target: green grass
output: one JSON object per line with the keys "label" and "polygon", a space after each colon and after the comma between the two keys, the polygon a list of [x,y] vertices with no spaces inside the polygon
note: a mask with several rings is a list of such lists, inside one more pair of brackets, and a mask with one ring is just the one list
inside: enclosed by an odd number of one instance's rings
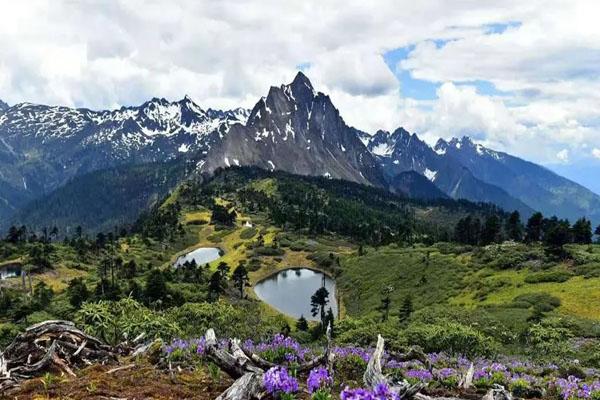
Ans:
{"label": "green grass", "polygon": [[[512,304],[516,297],[541,293],[556,297],[561,301],[556,313],[600,322],[600,277],[587,277],[578,275],[578,266],[555,261],[537,259],[543,252],[532,246],[492,247],[485,249],[467,249],[456,246],[443,247],[435,246],[429,247],[421,246],[401,248],[392,245],[377,249],[367,248],[367,254],[360,257],[355,252],[342,257],[342,272],[338,279],[338,286],[342,292],[347,311],[351,316],[375,315],[380,304],[382,287],[392,286],[392,313],[399,308],[403,298],[408,294],[413,296],[415,308],[438,304],[448,304],[462,306],[472,310],[479,307],[489,308],[491,314],[500,316],[508,322],[511,318],[523,319],[530,313],[530,309],[520,310]],[[599,255],[598,246],[570,246],[570,251],[585,252],[586,261]],[[514,268],[506,268],[506,263],[491,262],[492,257],[502,252],[504,260],[519,260]],[[438,248],[445,250],[442,255]]]}
{"label": "green grass", "polygon": [[358,316],[375,312],[380,303],[382,288],[389,286],[393,287],[391,298],[393,306],[399,307],[403,298],[408,294],[412,295],[417,308],[440,303],[447,303],[451,297],[457,295],[464,286],[464,279],[471,271],[464,258],[453,255],[443,255],[432,248],[395,248],[391,246],[376,249],[369,248],[366,255],[360,257],[356,254],[343,256],[341,263],[342,272],[338,279],[338,286],[342,292],[348,315]]}

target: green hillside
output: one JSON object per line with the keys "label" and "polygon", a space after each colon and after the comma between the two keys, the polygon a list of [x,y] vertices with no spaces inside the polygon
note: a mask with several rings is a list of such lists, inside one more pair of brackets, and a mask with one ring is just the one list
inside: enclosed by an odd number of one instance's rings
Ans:
{"label": "green hillside", "polygon": [[[296,320],[259,301],[251,287],[262,279],[287,268],[302,266],[326,272],[337,280],[341,314],[333,317],[336,344],[371,347],[379,333],[385,336],[391,349],[398,350],[416,344],[428,352],[443,351],[470,357],[510,355],[565,365],[577,357],[584,366],[600,367],[600,360],[595,356],[600,342],[600,245],[565,244],[557,248],[547,239],[526,243],[505,240],[511,231],[510,216],[490,206],[449,200],[423,201],[401,198],[375,188],[322,178],[312,178],[245,168],[219,171],[213,179],[186,182],[173,191],[165,201],[140,217],[133,227],[95,235],[83,230],[58,241],[51,233],[13,228],[0,243],[0,266],[17,263],[32,276],[0,280],[0,347],[5,346],[20,331],[31,324],[48,319],[70,319],[110,344],[144,332],[151,338],[193,338],[212,326],[219,336],[263,340],[282,330],[308,346],[319,344],[323,333],[319,323],[310,323],[307,330],[296,328]],[[172,266],[178,257],[200,247],[218,247],[222,256],[206,265],[188,265],[174,270]],[[464,245],[455,241],[464,236],[460,229],[481,218],[483,229],[467,240],[491,240],[491,244]],[[247,287],[242,286],[242,298],[234,272],[242,265],[247,273]],[[561,226],[547,221],[544,229],[551,232]],[[491,236],[485,233],[494,223],[500,228]]]}

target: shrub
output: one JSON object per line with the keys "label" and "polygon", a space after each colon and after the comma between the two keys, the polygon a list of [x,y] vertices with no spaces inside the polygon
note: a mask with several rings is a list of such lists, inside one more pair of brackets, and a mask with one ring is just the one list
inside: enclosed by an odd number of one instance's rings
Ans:
{"label": "shrub", "polygon": [[518,379],[514,379],[509,385],[509,389],[513,395],[514,395],[521,398],[526,396],[529,390],[529,384],[525,379],[519,378]]}
{"label": "shrub", "polygon": [[14,339],[20,332],[20,330],[18,326],[14,324],[10,323],[0,323],[0,351],[10,344]]}
{"label": "shrub", "polygon": [[443,352],[470,357],[490,355],[496,352],[498,346],[493,339],[468,326],[452,322],[443,325],[423,324],[417,324],[409,326],[405,332],[408,343],[414,345],[418,345],[423,348],[426,352]]}
{"label": "shrub", "polygon": [[258,247],[254,249],[254,254],[260,256],[281,256],[285,254],[284,250],[280,248],[266,247]]}
{"label": "shrub", "polygon": [[336,380],[340,382],[359,381],[361,380],[367,366],[367,362],[362,358],[358,355],[351,355],[344,357],[335,357],[335,376]]}
{"label": "shrub", "polygon": [[560,299],[547,293],[541,292],[537,293],[529,293],[523,294],[518,296],[513,299],[513,304],[521,304],[527,303],[531,306],[536,306],[543,310],[549,311],[559,307],[561,303]]}
{"label": "shrub", "polygon": [[525,282],[529,283],[558,282],[561,283],[566,281],[572,277],[572,273],[565,271],[554,271],[550,272],[543,272],[530,274],[525,277]]}
{"label": "shrub", "polygon": [[170,339],[181,333],[178,325],[168,319],[163,313],[150,310],[129,297],[118,301],[100,301],[96,303],[84,303],[76,315],[76,321],[89,333],[99,337],[108,343],[116,344],[127,338],[132,339],[144,332],[147,338],[157,338]]}
{"label": "shrub", "polygon": [[240,234],[240,238],[246,240],[253,238],[256,235],[257,231],[255,228],[245,228]]}
{"label": "shrub", "polygon": [[585,278],[587,279],[596,277],[600,277],[600,263],[588,263],[590,264],[585,264],[576,266],[574,271],[576,275],[581,275]]}
{"label": "shrub", "polygon": [[526,336],[526,340],[531,356],[535,358],[546,360],[564,360],[570,355],[572,351],[568,341],[571,336],[570,330],[566,328],[555,326],[549,326],[542,324],[535,324],[528,329]]}

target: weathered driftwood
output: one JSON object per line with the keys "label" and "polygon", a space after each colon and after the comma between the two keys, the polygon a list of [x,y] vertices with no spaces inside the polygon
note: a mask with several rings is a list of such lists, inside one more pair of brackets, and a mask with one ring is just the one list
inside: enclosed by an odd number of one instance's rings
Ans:
{"label": "weathered driftwood", "polygon": [[493,388],[489,390],[483,398],[483,400],[512,400],[513,398],[512,396],[503,386],[495,384]]}
{"label": "weathered driftwood", "polygon": [[471,361],[471,363],[466,373],[461,379],[458,386],[462,389],[470,389],[473,383],[474,371],[474,365]]}
{"label": "weathered driftwood", "polygon": [[405,381],[397,382],[392,382],[383,374],[382,369],[381,362],[384,352],[384,339],[379,334],[375,350],[368,363],[367,368],[363,376],[364,383],[368,387],[374,388],[381,383],[387,385],[390,390],[397,394],[402,399],[409,399],[414,397],[417,393],[423,389],[426,385],[422,383],[412,385]]}
{"label": "weathered driftwood", "polygon": [[0,356],[0,392],[17,385],[19,381],[41,375],[49,371],[62,372],[69,376],[75,377],[73,370],[95,363],[103,363],[117,361],[117,354],[111,347],[104,344],[96,338],[91,336],[76,328],[72,322],[52,320],[37,324],[27,328],[25,332],[19,334]]}
{"label": "weathered driftwood", "polygon": [[223,393],[216,400],[248,400],[261,399],[265,397],[262,380],[262,373],[260,374],[249,372],[239,378]]}
{"label": "weathered driftwood", "polygon": [[[238,339],[231,340],[228,351],[218,348],[217,338],[213,329],[209,329],[205,334],[206,346],[206,353],[222,370],[235,380],[232,386],[218,397],[217,400],[246,400],[261,399],[265,397],[263,385],[263,377],[266,370],[276,366],[276,364],[263,359],[258,355],[246,349],[243,349]],[[329,326],[327,330],[327,344],[323,355],[315,358],[297,367],[297,372],[307,371],[319,365],[326,365],[331,371],[333,367],[333,356],[331,342],[331,327]]]}

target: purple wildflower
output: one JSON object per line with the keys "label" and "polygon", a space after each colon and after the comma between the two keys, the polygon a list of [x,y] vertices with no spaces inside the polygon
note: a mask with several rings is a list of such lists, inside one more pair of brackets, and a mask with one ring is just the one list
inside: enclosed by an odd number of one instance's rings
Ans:
{"label": "purple wildflower", "polygon": [[340,396],[341,400],[399,400],[400,398],[397,394],[391,391],[388,386],[384,383],[379,383],[373,391],[366,389],[360,388],[354,389],[350,389],[347,387],[341,392]]}
{"label": "purple wildflower", "polygon": [[320,367],[311,370],[308,377],[307,382],[307,386],[310,393],[314,393],[316,391],[324,388],[332,384],[333,380],[329,374],[328,370],[324,367]]}
{"label": "purple wildflower", "polygon": [[264,374],[263,383],[268,393],[275,396],[283,394],[290,394],[298,391],[298,381],[290,375],[285,367],[280,366],[276,367],[273,367]]}

